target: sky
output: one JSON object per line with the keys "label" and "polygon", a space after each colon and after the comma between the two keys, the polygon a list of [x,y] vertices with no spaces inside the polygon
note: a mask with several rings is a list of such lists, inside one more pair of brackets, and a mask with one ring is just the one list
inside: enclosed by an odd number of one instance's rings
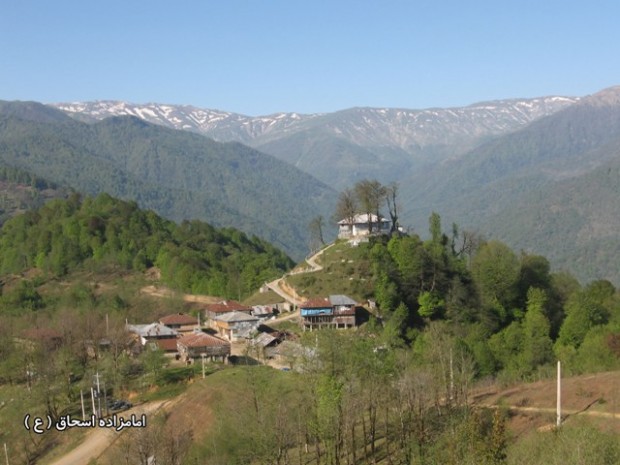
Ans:
{"label": "sky", "polygon": [[415,109],[463,106],[482,101],[554,95],[584,96],[620,83],[620,1],[493,0],[325,1],[278,0],[158,1],[124,0],[88,1],[0,0],[0,100],[31,100],[47,103],[93,100],[122,100],[134,103],[184,104],[257,116],[279,112],[324,113],[355,107],[389,107]]}

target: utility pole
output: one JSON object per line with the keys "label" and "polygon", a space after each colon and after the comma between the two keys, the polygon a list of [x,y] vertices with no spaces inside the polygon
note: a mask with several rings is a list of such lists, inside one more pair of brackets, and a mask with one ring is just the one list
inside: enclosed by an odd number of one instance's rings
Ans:
{"label": "utility pole", "polygon": [[450,404],[451,406],[454,400],[454,378],[453,357],[453,351],[451,346],[449,353],[449,367],[450,381],[449,396]]}
{"label": "utility pole", "polygon": [[83,391],[82,389],[80,390],[81,404],[82,416],[82,420],[85,421],[85,411],[84,400]]}
{"label": "utility pole", "polygon": [[91,391],[92,409],[93,415],[96,415],[95,400],[95,396],[94,392],[95,392],[93,387],[91,387]]}
{"label": "utility pole", "polygon": [[97,391],[98,409],[98,417],[101,417],[101,398],[100,381],[99,379],[100,377],[98,370],[95,376],[96,380]]}
{"label": "utility pole", "polygon": [[561,363],[559,360],[557,363],[557,412],[556,427],[560,428],[561,424]]}
{"label": "utility pole", "polygon": [[109,416],[109,410],[107,398],[107,391],[106,386],[104,381],[104,403],[106,411],[106,416]]}

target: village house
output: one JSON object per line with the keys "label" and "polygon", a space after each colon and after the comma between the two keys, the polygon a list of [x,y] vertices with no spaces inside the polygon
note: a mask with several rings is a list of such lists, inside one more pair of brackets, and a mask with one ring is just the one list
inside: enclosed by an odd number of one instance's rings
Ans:
{"label": "village house", "polygon": [[269,319],[275,316],[279,311],[275,305],[252,305],[252,315],[262,320]]}
{"label": "village house", "polygon": [[281,343],[291,337],[291,334],[284,331],[278,331],[264,325],[260,325],[258,329],[259,332],[249,341],[249,345],[254,355],[260,360],[265,360],[272,359],[274,349]]}
{"label": "village house", "polygon": [[129,324],[126,325],[127,331],[134,335],[134,336],[140,343],[143,346],[150,342],[167,339],[176,340],[177,336],[177,331],[159,323],[153,323],[149,324],[137,324],[133,325]]}
{"label": "village house", "polygon": [[256,332],[259,322],[259,318],[248,313],[237,311],[224,313],[214,318],[213,323],[216,330],[219,336],[233,342],[250,338],[253,333]]}
{"label": "village house", "polygon": [[199,322],[198,318],[193,316],[182,313],[178,313],[165,316],[159,319],[159,323],[171,329],[175,330],[178,334],[182,334],[191,332],[199,328]]}
{"label": "village house", "polygon": [[267,349],[266,352],[266,357],[272,359],[275,365],[276,366],[285,367],[289,369],[301,372],[307,369],[307,365],[316,362],[316,350],[308,347],[305,347],[296,342],[285,340],[278,345]]}
{"label": "village house", "polygon": [[331,295],[326,298],[318,298],[310,299],[300,305],[301,323],[303,329],[316,329],[324,327],[343,328],[347,328],[357,326],[356,313],[357,303],[346,295]]}
{"label": "village house", "polygon": [[177,340],[177,349],[182,360],[187,361],[191,361],[202,357],[203,355],[211,361],[218,361],[225,362],[231,354],[231,347],[230,343],[222,339],[199,331],[185,334]]}
{"label": "village house", "polygon": [[338,239],[352,239],[364,237],[377,234],[389,234],[391,226],[391,221],[373,214],[370,214],[370,219],[368,214],[357,214],[351,218],[345,218],[338,222],[339,229],[338,234]]}
{"label": "village house", "polygon": [[213,304],[206,304],[205,309],[205,317],[208,326],[214,329],[217,329],[215,323],[214,324],[216,318],[228,313],[235,311],[251,315],[253,310],[252,307],[246,306],[234,300],[224,300]]}

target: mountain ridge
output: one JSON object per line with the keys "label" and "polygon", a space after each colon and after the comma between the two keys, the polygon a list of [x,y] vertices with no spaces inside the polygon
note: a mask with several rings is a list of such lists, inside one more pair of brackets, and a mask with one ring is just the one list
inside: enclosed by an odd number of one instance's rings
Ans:
{"label": "mountain ridge", "polygon": [[160,104],[137,105],[119,101],[78,102],[71,104],[55,104],[55,107],[78,119],[93,122],[111,116],[132,115],[157,124],[198,133],[222,142],[237,141],[271,155],[296,167],[329,185],[346,186],[365,178],[376,178],[385,183],[401,178],[430,163],[462,156],[480,143],[521,128],[539,118],[556,112],[580,100],[572,97],[551,96],[529,99],[508,99],[472,104],[468,106],[443,109],[412,110],[399,108],[356,107],[335,112],[304,115],[299,113],[277,113],[272,115],[253,117],[217,110],[199,109],[195,107]]}
{"label": "mountain ridge", "polygon": [[[137,201],[141,207],[152,209],[172,220],[201,219],[220,227],[232,226],[270,241],[300,259],[307,251],[307,225],[311,218],[319,214],[328,217],[337,194],[327,186],[273,157],[237,143],[220,143],[199,135],[157,126],[134,117],[118,117],[93,124],[87,124],[71,119],[60,121],[38,121],[36,116],[26,119],[0,113],[0,154],[5,165],[21,169],[54,182],[88,194],[108,193],[114,196]],[[43,113],[52,109],[41,105]]]}
{"label": "mountain ridge", "polygon": [[[342,127],[334,129],[333,120],[343,115],[361,115],[362,119],[372,115],[377,125],[385,127],[396,122],[401,122],[401,129],[398,133],[401,148],[418,142],[414,134],[407,139],[406,135],[416,129],[416,124],[433,123],[431,117],[438,118],[439,123],[452,122],[451,120],[466,119],[468,115],[488,120],[491,112],[505,113],[508,117],[500,126],[487,124],[487,131],[502,132],[509,129],[509,119],[513,119],[517,126],[576,102],[580,98],[556,96],[525,99],[506,99],[476,103],[463,107],[421,109],[358,107],[327,113],[303,114],[294,112],[288,113],[284,112],[254,117],[225,111],[201,108],[189,105],[179,105],[152,103],[136,104],[114,100],[104,100],[87,102],[55,103],[50,105],[78,118],[84,118],[91,121],[113,116],[132,115],[153,123],[184,130],[194,130],[219,141],[233,140],[253,144],[251,140],[258,140],[257,144],[265,143],[277,130],[289,131],[299,130],[302,125],[324,125],[330,127],[337,133],[343,131]],[[374,143],[381,145],[387,142],[393,142],[393,138],[387,138],[385,132]],[[239,126],[236,130],[237,138],[231,138],[233,133],[230,128],[234,122]],[[388,128],[387,133],[394,137],[394,130]]]}

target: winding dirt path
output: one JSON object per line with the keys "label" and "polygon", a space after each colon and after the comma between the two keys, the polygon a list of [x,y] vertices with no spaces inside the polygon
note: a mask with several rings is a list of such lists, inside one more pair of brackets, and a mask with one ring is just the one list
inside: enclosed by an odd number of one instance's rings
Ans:
{"label": "winding dirt path", "polygon": [[[267,284],[267,287],[272,290],[288,302],[296,306],[300,306],[306,299],[303,298],[296,293],[295,290],[286,284],[285,279],[288,275],[297,274],[313,273],[322,270],[322,266],[318,264],[316,260],[328,249],[332,247],[335,243],[332,243],[322,249],[310,257],[305,260],[309,264],[310,268],[295,272],[285,274],[284,276],[273,281]],[[277,320],[277,321],[281,321],[285,319],[291,319],[298,315],[295,311],[292,315],[287,315]]]}
{"label": "winding dirt path", "polygon": [[[88,465],[92,459],[97,459],[122,435],[125,430],[117,432],[113,429],[107,428],[95,428],[92,432],[91,431],[77,447],[48,465]],[[153,402],[135,407],[118,414],[119,417],[129,418],[133,413],[137,416],[147,414],[147,427],[152,414],[162,409],[167,409],[175,401],[169,400]]]}

